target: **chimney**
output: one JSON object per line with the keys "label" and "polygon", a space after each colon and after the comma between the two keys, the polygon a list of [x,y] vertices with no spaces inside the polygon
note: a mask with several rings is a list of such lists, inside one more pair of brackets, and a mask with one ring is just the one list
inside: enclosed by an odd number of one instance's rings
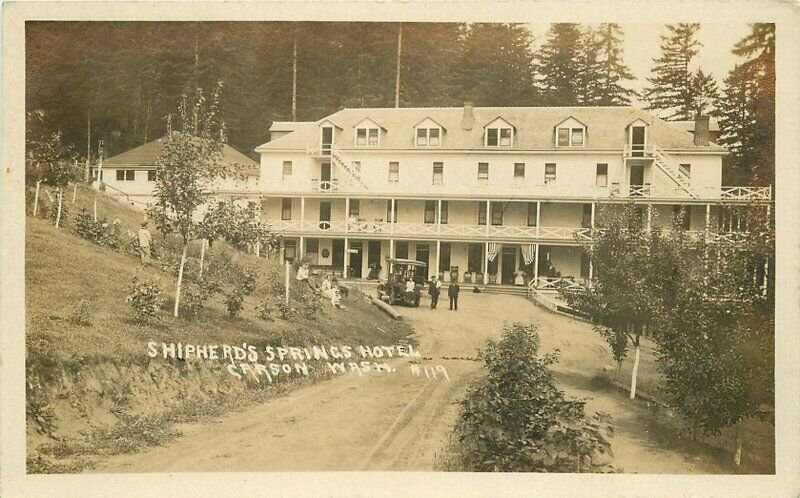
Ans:
{"label": "chimney", "polygon": [[710,138],[709,123],[709,116],[697,114],[695,118],[694,133],[694,144],[698,146],[708,146]]}
{"label": "chimney", "polygon": [[474,103],[468,101],[464,103],[464,107],[461,125],[462,129],[466,131],[471,131],[473,127],[474,123]]}

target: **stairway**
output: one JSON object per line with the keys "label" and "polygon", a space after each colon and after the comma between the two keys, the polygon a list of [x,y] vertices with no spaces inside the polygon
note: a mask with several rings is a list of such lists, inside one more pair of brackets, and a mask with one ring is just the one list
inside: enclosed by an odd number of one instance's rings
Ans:
{"label": "stairway", "polygon": [[354,162],[350,160],[339,150],[331,148],[330,155],[333,163],[341,169],[347,172],[350,177],[363,188],[366,190],[367,186],[361,178],[361,174],[360,167],[357,167]]}
{"label": "stairway", "polygon": [[[509,286],[487,285],[485,286],[479,285],[479,287],[483,292],[492,294],[513,295],[527,297],[528,293],[528,286]],[[466,287],[466,285],[462,287],[462,289]],[[470,287],[470,291],[472,290]]]}
{"label": "stairway", "polygon": [[680,166],[674,162],[670,156],[657,146],[653,146],[653,155],[655,164],[671,179],[688,194],[691,198],[696,199],[700,196],[691,187],[689,177],[680,170]]}

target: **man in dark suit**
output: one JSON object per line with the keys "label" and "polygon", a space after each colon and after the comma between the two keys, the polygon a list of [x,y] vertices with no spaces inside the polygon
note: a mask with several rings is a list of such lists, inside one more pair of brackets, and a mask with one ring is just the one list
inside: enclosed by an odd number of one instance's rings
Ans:
{"label": "man in dark suit", "polygon": [[460,287],[456,281],[450,283],[448,290],[448,295],[450,299],[450,310],[458,310],[458,296],[460,291]]}

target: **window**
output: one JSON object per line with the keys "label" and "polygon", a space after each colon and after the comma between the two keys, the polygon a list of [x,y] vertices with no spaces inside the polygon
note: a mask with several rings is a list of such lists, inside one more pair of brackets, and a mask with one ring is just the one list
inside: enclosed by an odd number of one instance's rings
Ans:
{"label": "window", "polygon": [[431,224],[435,223],[436,219],[436,213],[437,205],[436,201],[425,201],[424,218],[424,224]]}
{"label": "window", "polygon": [[292,198],[282,198],[282,203],[281,220],[291,220],[292,216]]}
{"label": "window", "polygon": [[482,162],[478,164],[478,177],[477,175],[478,180],[484,182],[488,181],[489,175],[489,163]]}
{"label": "window", "polygon": [[581,223],[582,228],[591,228],[592,222],[592,204],[583,204],[582,211],[582,225]]}
{"label": "window", "polygon": [[575,147],[584,145],[585,141],[585,128],[557,128],[557,145],[560,147],[568,147],[572,146]]}
{"label": "window", "polygon": [[504,127],[506,128],[487,128],[486,133],[486,146],[512,146],[513,134],[512,128]]}
{"label": "window", "polygon": [[116,181],[133,181],[135,178],[135,170],[128,170],[116,169]]}
{"label": "window", "polygon": [[439,185],[443,184],[443,162],[433,162],[433,185]]}
{"label": "window", "polygon": [[394,183],[399,182],[399,162],[389,162],[388,181]]}
{"label": "window", "polygon": [[416,146],[440,146],[440,128],[418,128],[416,138]]}
{"label": "window", "polygon": [[409,252],[409,245],[408,241],[397,241],[395,249],[395,257],[401,259],[407,259]]}
{"label": "window", "polygon": [[486,203],[482,202],[480,202],[478,206],[478,225],[486,225],[487,223],[487,207]]}
{"label": "window", "polygon": [[504,208],[503,203],[499,202],[492,202],[491,205],[491,224],[497,226],[503,225],[503,218]]}
{"label": "window", "polygon": [[292,161],[284,161],[282,165],[282,177],[284,181],[288,176],[292,175]]}
{"label": "window", "polygon": [[679,164],[679,170],[687,179],[690,178],[691,174],[691,164],[683,163],[685,164]]}
{"label": "window", "polygon": [[370,128],[369,130],[368,145],[373,146],[374,146],[378,145],[379,139],[379,130],[376,128]]}
{"label": "window", "polygon": [[556,163],[546,163],[545,166],[544,181],[546,185],[549,184],[554,183],[556,179]]}
{"label": "window", "polygon": [[349,202],[349,216],[356,217],[358,217],[360,213],[360,200],[358,199],[351,199]]}
{"label": "window", "polygon": [[392,212],[392,201],[387,199],[387,218],[388,222],[395,223],[397,222],[398,206],[399,202],[397,201],[394,202],[394,212]]}
{"label": "window", "polygon": [[514,163],[514,179],[518,181],[524,179],[525,175],[525,163]]}
{"label": "window", "polygon": [[358,145],[362,146],[366,145],[367,129],[365,128],[360,128],[356,130],[356,145]]}
{"label": "window", "polygon": [[296,258],[297,248],[297,242],[293,240],[285,240],[284,245],[284,261],[292,261]]}
{"label": "window", "polygon": [[448,201],[441,201],[441,216],[440,223],[443,224],[447,224],[448,222]]}
{"label": "window", "polygon": [[356,129],[356,139],[355,144],[358,146],[375,146],[379,145],[379,128],[360,127]]}
{"label": "window", "polygon": [[596,171],[596,187],[607,187],[608,183],[608,164],[604,163],[598,163]]}
{"label": "window", "polygon": [[156,180],[157,174],[156,170],[148,170],[147,173],[147,181],[150,182],[155,182]]}
{"label": "window", "polygon": [[529,202],[528,205],[527,222],[527,226],[534,227],[538,225],[537,214],[537,202]]}

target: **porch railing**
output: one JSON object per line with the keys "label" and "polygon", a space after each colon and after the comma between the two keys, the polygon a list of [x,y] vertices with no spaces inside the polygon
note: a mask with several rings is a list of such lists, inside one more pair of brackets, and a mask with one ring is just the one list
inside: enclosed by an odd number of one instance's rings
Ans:
{"label": "porch railing", "polygon": [[338,179],[325,180],[315,179],[311,179],[310,184],[310,188],[312,192],[338,192],[340,184]]}

